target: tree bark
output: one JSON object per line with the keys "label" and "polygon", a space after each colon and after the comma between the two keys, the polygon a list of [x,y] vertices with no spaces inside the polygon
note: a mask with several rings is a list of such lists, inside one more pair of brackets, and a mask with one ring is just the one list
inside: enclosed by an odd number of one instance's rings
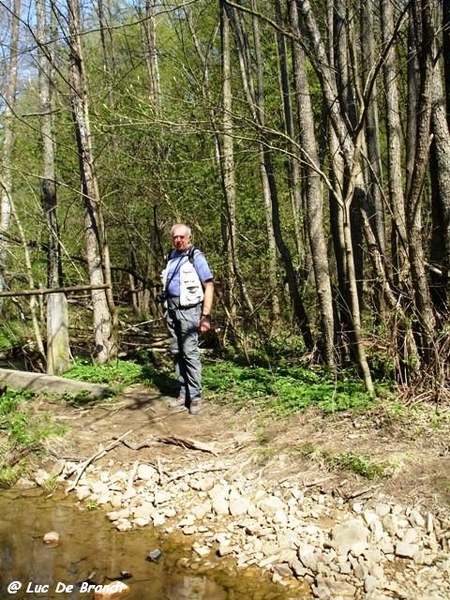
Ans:
{"label": "tree bark", "polygon": [[224,208],[223,213],[224,233],[228,262],[228,286],[230,313],[234,319],[236,305],[234,298],[235,290],[238,286],[248,312],[253,315],[253,304],[244,281],[240,273],[238,261],[236,213],[236,194],[233,129],[232,103],[230,33],[228,20],[224,9],[222,7],[221,17],[222,63],[222,101],[223,105],[222,118],[221,154],[220,159],[224,196]]}
{"label": "tree bark", "polygon": [[[321,336],[320,349],[323,361],[327,366],[335,368],[334,312],[332,293],[327,252],[327,245],[324,228],[323,191],[320,175],[320,166],[315,137],[314,119],[309,89],[305,55],[299,43],[294,38],[293,47],[294,82],[297,108],[299,136],[300,159],[304,165],[303,169],[305,176],[305,197],[306,209],[305,214],[317,295],[320,317],[320,326]],[[295,0],[289,0],[289,13],[292,30],[296,38],[300,38],[300,31],[296,4]]]}
{"label": "tree bark", "polygon": [[96,289],[92,289],[93,321],[94,340],[95,346],[94,359],[101,364],[117,358],[117,332],[115,324],[116,315],[112,297],[107,290],[95,287],[110,283],[110,266],[101,207],[101,202],[94,167],[87,96],[87,87],[83,66],[80,24],[80,8],[78,0],[67,0],[69,16],[69,33],[68,40],[70,51],[69,79],[71,88],[71,101],[79,158],[81,189],[85,213],[85,231],[86,253],[90,282]]}
{"label": "tree bark", "polygon": [[411,141],[414,145],[414,162],[411,169],[411,174],[405,200],[411,274],[414,292],[416,331],[419,339],[419,350],[425,365],[429,364],[435,358],[433,344],[433,334],[436,323],[432,307],[425,266],[424,241],[422,237],[423,224],[422,219],[422,203],[425,180],[428,165],[431,139],[430,132],[433,77],[432,30],[431,6],[429,0],[413,0],[411,4],[411,18],[414,25],[419,74],[419,85],[416,116],[417,115],[415,135]]}
{"label": "tree bark", "polygon": [[11,165],[14,141],[13,123],[14,119],[13,110],[15,103],[15,97],[17,89],[18,65],[19,17],[21,4],[20,0],[14,0],[13,10],[11,16],[11,31],[9,45],[9,51],[5,90],[4,105],[2,109],[3,128],[2,169],[2,183],[0,195],[0,243],[0,292],[7,286],[6,276],[7,262],[7,240],[5,236],[10,227],[11,217],[11,210],[10,199],[12,195],[12,170]]}
{"label": "tree bark", "polygon": [[[351,324],[350,332],[352,347],[368,392],[373,396],[375,392],[362,336],[360,302],[362,280],[356,273],[361,267],[361,261],[356,255],[359,250],[354,238],[353,215],[355,208],[359,211],[360,194],[364,194],[360,163],[362,141],[361,136],[362,131],[359,127],[356,141],[350,118],[353,114],[352,94],[342,84],[340,93],[335,80],[337,66],[329,64],[319,28],[309,0],[296,1],[301,15],[309,44],[303,43],[303,47],[308,53],[321,84],[328,115],[337,138],[344,159],[345,175],[344,189],[333,189],[333,196],[336,200],[338,213],[342,219],[342,241],[344,245],[344,257],[345,281],[340,282],[346,286],[340,290],[348,297],[348,314]],[[345,107],[341,106],[340,97],[344,97]]]}
{"label": "tree bark", "polygon": [[[50,288],[58,288],[63,284],[59,230],[57,215],[57,194],[55,180],[55,158],[54,153],[52,85],[52,43],[48,31],[45,0],[37,0],[37,34],[39,65],[39,84],[40,104],[42,116],[40,121],[43,159],[43,175],[41,185],[41,201],[48,228],[48,272],[47,283]],[[47,365],[47,374],[52,375],[60,375],[69,369],[71,363],[70,354],[68,304],[66,296],[62,291],[47,296],[47,345],[46,349]]]}

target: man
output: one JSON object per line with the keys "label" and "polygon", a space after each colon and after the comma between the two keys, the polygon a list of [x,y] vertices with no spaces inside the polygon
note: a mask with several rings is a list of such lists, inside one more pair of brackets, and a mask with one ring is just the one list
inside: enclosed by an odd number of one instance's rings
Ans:
{"label": "man", "polygon": [[191,245],[192,233],[190,227],[184,224],[177,224],[172,227],[171,232],[174,249],[170,252],[167,263],[162,275],[164,291],[167,298],[165,317],[170,337],[170,349],[174,362],[180,385],[179,398],[168,405],[171,410],[183,410],[187,408],[192,415],[197,415],[201,409],[201,363],[198,342],[199,332],[204,333],[211,329],[211,311],[214,291],[213,274],[203,253]]}

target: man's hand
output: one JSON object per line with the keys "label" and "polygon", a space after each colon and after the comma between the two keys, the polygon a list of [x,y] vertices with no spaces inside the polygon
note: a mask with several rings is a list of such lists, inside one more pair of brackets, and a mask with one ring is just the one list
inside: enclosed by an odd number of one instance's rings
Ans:
{"label": "man's hand", "polygon": [[199,329],[200,333],[205,333],[211,329],[211,319],[210,315],[208,315],[202,314],[200,320]]}

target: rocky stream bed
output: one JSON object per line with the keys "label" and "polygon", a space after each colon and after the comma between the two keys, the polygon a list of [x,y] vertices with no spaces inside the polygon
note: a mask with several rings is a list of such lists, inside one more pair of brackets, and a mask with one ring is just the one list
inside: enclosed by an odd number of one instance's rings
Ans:
{"label": "rocky stream bed", "polygon": [[[341,473],[339,478],[319,468],[296,470],[292,460],[289,469],[278,468],[281,458],[267,470],[255,458],[255,448],[249,449],[249,416],[244,427],[241,413],[233,425],[227,415],[227,427],[223,427],[216,409],[206,409],[201,417],[168,414],[162,398],[156,396],[148,403],[148,391],[131,390],[118,405],[98,407],[94,411],[67,409],[59,415],[61,420],[72,423],[71,447],[62,441],[60,449],[52,447],[53,457],[38,469],[33,480],[41,486],[52,476],[80,503],[98,506],[119,531],[153,526],[164,536],[172,536],[185,545],[188,558],[181,559],[186,569],[203,571],[220,563],[238,572],[250,568],[259,568],[286,590],[286,599],[317,598],[321,600],[361,599],[446,600],[450,599],[450,525],[447,509],[428,504],[427,499],[402,502],[386,493],[382,485],[361,480],[353,481],[350,489]],[[72,461],[69,452],[81,449],[85,453]]]}

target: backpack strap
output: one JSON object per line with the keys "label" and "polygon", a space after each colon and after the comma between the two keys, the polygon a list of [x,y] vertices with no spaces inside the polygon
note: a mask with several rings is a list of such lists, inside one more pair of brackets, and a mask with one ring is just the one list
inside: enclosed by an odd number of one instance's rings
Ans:
{"label": "backpack strap", "polygon": [[189,248],[188,253],[188,260],[193,264],[194,264],[194,260],[195,252],[199,250],[194,246],[193,245]]}
{"label": "backpack strap", "polygon": [[[187,255],[189,262],[193,263],[194,265],[194,259],[195,253],[200,251],[193,245],[189,248]],[[175,249],[172,249],[167,252],[166,257],[166,264],[170,261],[176,251]]]}

